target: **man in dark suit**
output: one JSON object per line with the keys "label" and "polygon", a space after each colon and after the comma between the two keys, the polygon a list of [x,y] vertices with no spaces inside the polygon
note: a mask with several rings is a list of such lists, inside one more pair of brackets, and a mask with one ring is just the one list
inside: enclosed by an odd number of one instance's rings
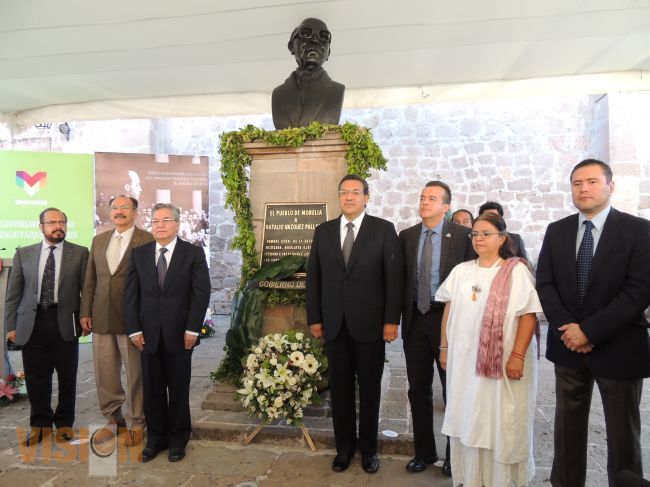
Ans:
{"label": "man in dark suit", "polygon": [[312,335],[326,339],[334,430],[337,453],[332,466],[335,472],[346,471],[357,446],[355,395],[355,375],[358,382],[359,396],[359,443],[363,468],[368,474],[378,471],[377,444],[378,421],[386,342],[392,342],[397,336],[401,299],[402,265],[398,239],[393,224],[385,220],[365,214],[364,209],[369,197],[367,182],[359,176],[351,174],[344,177],[339,184],[339,197],[342,215],[318,226],[315,231],[309,258],[307,278],[307,317]]}
{"label": "man in dark suit", "polygon": [[[512,243],[513,251],[515,255],[528,261],[527,254],[525,248],[525,244],[522,238],[519,234],[508,232],[508,234]],[[504,211],[502,206],[500,203],[492,201],[488,201],[479,207],[479,216],[486,212],[492,212],[504,217]]]}
{"label": "man in dark suit", "polygon": [[[400,232],[399,238],[406,268],[402,307],[402,334],[409,385],[408,395],[412,413],[415,450],[415,457],[408,462],[406,469],[412,473],[420,472],[438,460],[433,429],[433,399],[432,386],[434,373],[433,366],[435,360],[443,390],[443,399],[446,400],[446,373],[439,362],[440,332],[444,303],[434,302],[434,296],[439,286],[457,264],[475,257],[469,236],[471,229],[445,220],[451,201],[451,191],[446,183],[439,181],[429,181],[420,194],[419,212],[422,222]],[[451,476],[449,439],[447,439],[446,456],[442,472]]]}
{"label": "man in dark suit", "polygon": [[331,35],[323,21],[308,17],[292,32],[288,46],[291,53],[295,56],[298,67],[283,84],[276,87],[272,94],[272,117],[276,129],[307,126],[313,121],[338,125],[341,113],[345,86],[332,80],[322,66],[329,56],[330,50]]}
{"label": "man in dark suit", "polygon": [[650,222],[616,210],[609,205],[614,188],[611,168],[601,161],[588,159],[576,165],[571,174],[572,198],[579,213],[550,224],[544,238],[537,269],[537,290],[549,325],[546,357],[555,364],[556,388],[556,406],[554,440],[555,450],[550,482],[556,487],[577,487],[585,485],[588,420],[594,382],[598,385],[603,403],[607,436],[609,486],[615,486],[617,473],[626,469],[642,476],[639,405],[641,397],[643,378],[650,376],[650,344],[644,311],[650,303]]}
{"label": "man in dark suit", "polygon": [[161,451],[169,447],[168,459],[172,462],[183,460],[191,431],[189,399],[192,351],[196,344],[209,302],[211,288],[205,253],[201,247],[194,246],[178,238],[180,211],[172,205],[158,203],[152,210],[152,230],[155,241],[132,249],[124,294],[125,323],[130,339],[141,352],[144,389],[144,407],[147,429],[147,442],[141,456],[143,463],[152,460]]}
{"label": "man in dark suit", "polygon": [[[28,397],[31,405],[30,418],[31,431],[24,441],[29,446],[36,444],[51,431],[53,424],[57,427],[56,440],[69,442],[73,437],[72,427],[75,417],[76,384],[78,361],[78,339],[82,332],[79,320],[80,296],[88,258],[88,249],[66,241],[67,215],[55,208],[47,208],[39,215],[40,229],[44,237],[43,242],[16,250],[6,296],[5,319],[8,332],[7,339],[21,346]],[[52,379],[54,369],[58,379],[58,403],[55,411],[51,408]]]}
{"label": "man in dark suit", "polygon": [[[103,433],[106,440],[112,440],[115,434],[121,434],[128,446],[139,444],[142,440],[145,423],[143,404],[143,392],[140,351],[129,341],[124,323],[123,298],[128,258],[132,249],[154,240],[150,233],[136,227],[134,223],[138,213],[138,200],[128,196],[116,196],[110,202],[110,218],[116,228],[98,235],[93,239],[81,300],[81,324],[86,332],[93,332],[93,358],[99,407],[109,423],[106,427],[116,429]],[[121,380],[122,364],[126,373],[126,392]],[[125,401],[127,405],[126,420],[121,409]],[[95,436],[94,441],[101,441]]]}

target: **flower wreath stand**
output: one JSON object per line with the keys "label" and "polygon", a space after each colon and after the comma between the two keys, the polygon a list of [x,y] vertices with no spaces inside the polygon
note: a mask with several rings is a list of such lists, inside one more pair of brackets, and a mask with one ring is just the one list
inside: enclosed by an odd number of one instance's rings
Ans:
{"label": "flower wreath stand", "polygon": [[[258,424],[256,428],[249,434],[244,438],[243,444],[246,445],[250,444],[258,433],[259,433],[264,426],[268,426],[269,425],[263,422]],[[307,442],[309,447],[311,451],[317,451],[316,447],[309,433],[309,429],[303,425],[305,424],[300,424],[299,426],[304,437]]]}
{"label": "flower wreath stand", "polygon": [[318,340],[306,337],[304,333],[296,330],[288,330],[283,333],[270,334],[260,339],[258,344],[251,347],[250,352],[246,359],[245,369],[240,380],[242,387],[237,391],[245,408],[250,416],[258,416],[261,421],[252,432],[244,438],[244,445],[249,445],[263,427],[284,420],[289,426],[298,426],[312,451],[316,451],[315,445],[302,420],[304,408],[313,402],[320,402],[317,388],[327,367],[327,361],[322,349],[322,345]]}

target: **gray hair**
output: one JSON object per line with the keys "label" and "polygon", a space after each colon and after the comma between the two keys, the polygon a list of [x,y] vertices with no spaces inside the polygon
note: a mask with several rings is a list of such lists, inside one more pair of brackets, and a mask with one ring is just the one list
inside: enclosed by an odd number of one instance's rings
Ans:
{"label": "gray hair", "polygon": [[174,220],[178,222],[180,221],[180,210],[176,207],[171,204],[165,203],[156,203],[152,209],[152,216],[157,210],[164,209],[170,209],[172,212],[174,216]]}

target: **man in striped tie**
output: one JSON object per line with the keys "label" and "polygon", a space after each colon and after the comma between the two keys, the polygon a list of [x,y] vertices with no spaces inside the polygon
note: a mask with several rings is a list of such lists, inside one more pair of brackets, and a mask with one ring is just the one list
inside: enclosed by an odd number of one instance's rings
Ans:
{"label": "man in striped tie", "polygon": [[650,303],[650,222],[610,207],[610,199],[614,191],[613,173],[608,164],[593,158],[577,163],[570,175],[573,203],[580,212],[548,225],[537,267],[537,290],[549,325],[546,357],[555,364],[556,388],[556,403],[554,441],[554,457],[550,480],[554,487],[579,487],[585,485],[586,471],[588,421],[594,382],[598,385],[603,404],[607,434],[609,486],[616,486],[616,475],[625,469],[642,476],[640,406],[643,377],[650,377],[650,344],[644,311]]}

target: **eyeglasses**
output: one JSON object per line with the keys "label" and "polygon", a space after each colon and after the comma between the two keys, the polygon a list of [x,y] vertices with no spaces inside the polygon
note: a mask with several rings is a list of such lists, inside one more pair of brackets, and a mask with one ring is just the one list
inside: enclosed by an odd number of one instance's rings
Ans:
{"label": "eyeglasses", "polygon": [[494,235],[502,235],[502,233],[500,232],[471,232],[468,236],[471,240],[480,238],[478,237],[485,239],[490,237]]}
{"label": "eyeglasses", "polygon": [[174,222],[177,220],[170,218],[165,218],[161,219],[152,219],[150,224],[155,225],[160,223],[165,224],[169,224],[170,222]]}
{"label": "eyeglasses", "polygon": [[45,225],[50,226],[58,225],[57,224],[62,226],[67,224],[67,221],[63,220],[59,220],[57,221],[53,220],[43,221],[44,226]]}
{"label": "eyeglasses", "polygon": [[338,192],[339,196],[346,196],[349,194],[353,195],[353,196],[357,197],[363,194],[363,192],[358,190],[339,190]]}
{"label": "eyeglasses", "polygon": [[294,37],[298,36],[300,38],[309,40],[315,37],[324,42],[331,42],[331,34],[328,30],[314,31],[309,27],[304,27],[298,31]]}
{"label": "eyeglasses", "polygon": [[120,206],[110,206],[111,210],[119,210],[117,209],[127,210],[131,209],[134,207],[127,205],[122,205]]}

